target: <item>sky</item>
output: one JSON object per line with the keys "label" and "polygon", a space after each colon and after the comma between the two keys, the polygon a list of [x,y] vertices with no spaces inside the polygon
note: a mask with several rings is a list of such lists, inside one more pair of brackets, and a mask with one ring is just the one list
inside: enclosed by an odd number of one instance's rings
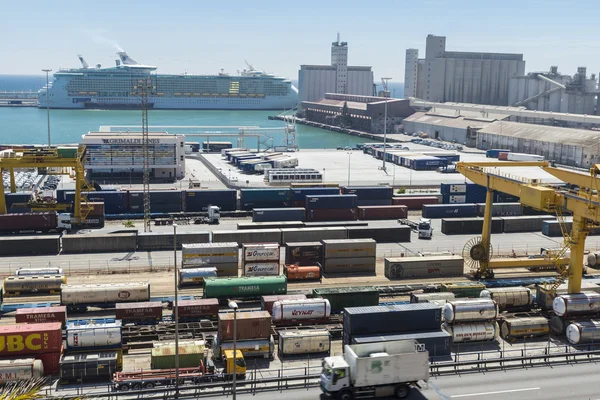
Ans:
{"label": "sky", "polygon": [[343,41],[349,42],[349,65],[372,65],[376,81],[385,76],[399,83],[404,79],[404,56],[406,48],[417,48],[424,56],[425,38],[430,33],[447,37],[447,50],[523,53],[527,72],[548,70],[551,65],[558,65],[560,72],[572,75],[578,66],[588,66],[588,74],[600,71],[600,41],[597,34],[600,11],[600,1],[581,0],[575,3],[555,0],[535,1],[491,0],[465,1],[404,0],[284,1],[260,0],[250,1],[180,0],[169,2],[164,0],[40,1],[0,0],[2,19],[0,26],[0,74],[39,74],[42,68],[80,67],[77,54],[81,53],[90,65],[114,66],[117,48],[125,49],[132,58],[144,64],[157,66],[162,73],[216,73],[223,69],[231,74],[245,67],[245,59],[256,68],[296,80],[300,64],[330,64],[330,44],[339,32]]}

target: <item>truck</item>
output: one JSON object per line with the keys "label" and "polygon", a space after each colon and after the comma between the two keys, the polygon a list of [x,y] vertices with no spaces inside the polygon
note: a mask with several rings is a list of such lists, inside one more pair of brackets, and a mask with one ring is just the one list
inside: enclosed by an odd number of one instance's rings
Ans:
{"label": "truck", "polygon": [[419,382],[429,380],[429,354],[425,349],[424,345],[418,343],[414,340],[399,340],[395,341],[350,345],[345,345],[343,356],[325,357],[322,363],[322,371],[320,377],[320,386],[323,393],[327,396],[342,400],[388,397],[395,397],[401,399],[408,397],[412,388],[416,387],[420,388]]}
{"label": "truck", "polygon": [[197,224],[219,224],[220,222],[220,208],[217,206],[213,206],[211,205],[207,207],[207,211],[208,215],[204,217],[196,218],[194,219],[194,223]]}
{"label": "truck", "polygon": [[4,214],[0,215],[0,233],[14,233],[30,231],[31,232],[41,232],[45,233],[52,232],[60,232],[72,229],[71,215],[67,213],[45,212],[43,213],[18,213]]}
{"label": "truck", "polygon": [[409,226],[414,231],[418,233],[419,239],[431,239],[433,234],[433,229],[431,225],[431,219],[421,218],[419,222],[411,221],[407,219],[399,219],[398,221],[400,224]]}
{"label": "truck", "polygon": [[[216,370],[212,361],[208,360],[205,362],[201,360],[198,367],[186,368],[179,368],[179,385],[188,384],[196,384],[223,381],[230,381],[233,377],[234,365],[237,379],[245,379],[246,373],[246,364],[241,351],[237,350],[237,356],[234,363],[233,350],[227,350],[223,356],[224,368],[221,372]],[[175,384],[176,374],[174,369],[157,369],[151,370],[124,372],[117,372],[113,374],[112,382],[114,391],[126,391],[133,390],[152,389],[158,386],[170,386]]]}

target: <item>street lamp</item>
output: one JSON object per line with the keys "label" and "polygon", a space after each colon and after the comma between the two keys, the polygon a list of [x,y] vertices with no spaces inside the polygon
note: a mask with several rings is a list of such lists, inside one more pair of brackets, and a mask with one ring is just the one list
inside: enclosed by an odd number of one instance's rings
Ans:
{"label": "street lamp", "polygon": [[238,306],[235,301],[229,301],[228,307],[234,310],[234,314],[233,337],[233,375],[232,396],[232,400],[236,400],[236,389],[237,367],[237,314]]}
{"label": "street lamp", "polygon": [[173,225],[174,257],[174,308],[175,330],[175,398],[178,398],[179,392],[179,342],[178,338],[179,334],[178,307],[178,280],[177,257],[177,225],[175,222]]}
{"label": "street lamp", "polygon": [[382,78],[385,99],[384,114],[384,143],[383,164],[383,168],[382,166],[383,171],[386,171],[386,159],[387,137],[387,116],[388,100],[389,96],[387,95],[388,87],[388,81],[393,78],[387,77],[386,78]]}
{"label": "street lamp", "polygon": [[350,179],[351,169],[350,171],[351,163],[351,157],[352,152],[347,152],[348,156],[348,186],[350,186]]}
{"label": "street lamp", "polygon": [[50,118],[49,97],[49,72],[53,71],[51,69],[42,69],[42,71],[46,73],[46,79],[47,83],[46,88],[47,118],[47,126],[48,144],[49,148],[51,146],[50,125]]}

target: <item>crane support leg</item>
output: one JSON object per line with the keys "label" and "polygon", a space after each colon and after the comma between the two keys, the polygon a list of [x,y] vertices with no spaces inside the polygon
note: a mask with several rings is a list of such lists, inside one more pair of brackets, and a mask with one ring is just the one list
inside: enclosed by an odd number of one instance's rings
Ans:
{"label": "crane support leg", "polygon": [[76,173],[76,182],[75,195],[74,208],[73,217],[77,224],[82,223],[81,218],[82,213],[81,210],[81,191],[83,183],[84,178],[82,173]]}
{"label": "crane support leg", "polygon": [[16,193],[16,185],[14,172],[14,168],[10,167],[12,168],[9,168],[10,178],[10,187],[11,193]]}
{"label": "crane support leg", "polygon": [[568,275],[569,275],[568,284],[568,294],[581,293],[581,288],[583,269],[583,258],[585,247],[585,241],[587,234],[585,219],[580,216],[574,214],[573,219],[570,252],[570,259]]}
{"label": "crane support leg", "polygon": [[484,217],[482,233],[482,244],[485,249],[486,259],[480,263],[481,269],[480,274],[485,277],[494,272],[488,271],[489,265],[489,258],[491,243],[491,234],[493,199],[493,191],[488,188],[486,194],[486,199]]}
{"label": "crane support leg", "polygon": [[[0,214],[6,214],[7,212],[5,199],[4,186],[3,182],[0,182]],[[0,178],[1,180],[2,172],[2,168],[0,168]]]}

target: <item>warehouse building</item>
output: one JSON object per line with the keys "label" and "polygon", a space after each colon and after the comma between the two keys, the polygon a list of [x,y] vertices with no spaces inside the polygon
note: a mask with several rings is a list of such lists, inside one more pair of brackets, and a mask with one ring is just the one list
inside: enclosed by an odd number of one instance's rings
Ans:
{"label": "warehouse building", "polygon": [[574,129],[512,122],[496,121],[480,129],[477,134],[477,148],[485,150],[490,149],[506,149],[513,152],[535,154],[544,156],[546,160],[553,161],[559,164],[584,168],[590,168],[593,164],[600,163],[600,131]]}
{"label": "warehouse building", "polygon": [[441,109],[424,112],[417,112],[403,120],[404,132],[408,134],[419,133],[425,133],[431,138],[461,144],[472,147],[476,147],[477,133],[478,130],[489,125],[494,121],[507,119],[509,116],[498,114],[482,114],[477,112],[467,111],[456,111]]}
{"label": "warehouse building", "polygon": [[[313,102],[308,101],[302,102],[302,107],[305,111],[305,118],[309,121],[330,125],[339,126],[361,131],[382,134],[384,129],[386,99],[387,101],[387,132],[392,133],[397,125],[402,123],[403,119],[413,114],[414,110],[410,107],[409,100],[381,97],[326,93],[324,99]],[[344,105],[348,108],[344,116]]]}
{"label": "warehouse building", "polygon": [[588,78],[586,67],[579,67],[573,76],[560,74],[557,66],[552,66],[548,72],[535,72],[522,76],[512,76],[509,85],[509,104],[516,106],[524,106],[531,110],[577,114],[600,115],[600,108],[596,97],[599,93],[595,73]]}
{"label": "warehouse building", "polygon": [[[137,179],[142,177],[144,164],[143,159],[143,138],[141,132],[90,132],[83,136],[81,144],[86,146],[85,161],[86,172],[93,178]],[[149,132],[150,179],[154,181],[172,182],[178,179],[183,179],[185,174],[185,135],[176,135],[165,132]]]}
{"label": "warehouse building", "polygon": [[299,72],[298,86],[300,102],[305,101],[316,101],[324,98],[326,93],[330,93],[364,95],[369,96],[373,94],[373,86],[374,82],[373,73],[370,66],[348,66],[348,46],[347,42],[341,42],[338,34],[337,41],[332,43],[331,50],[331,65],[301,65]]}
{"label": "warehouse building", "polygon": [[509,105],[509,82],[512,75],[525,75],[525,62],[522,54],[446,51],[446,37],[442,36],[428,35],[426,39],[425,59],[418,59],[418,50],[409,48],[406,52],[404,97],[416,97],[424,100],[436,102],[453,102],[498,105]]}

